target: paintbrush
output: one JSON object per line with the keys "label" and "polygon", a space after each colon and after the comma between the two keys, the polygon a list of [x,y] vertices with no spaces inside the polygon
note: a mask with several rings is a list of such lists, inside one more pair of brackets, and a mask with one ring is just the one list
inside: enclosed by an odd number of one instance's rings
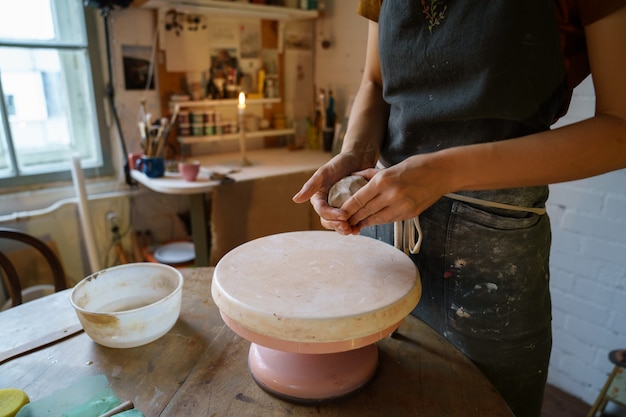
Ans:
{"label": "paintbrush", "polygon": [[147,143],[145,151],[146,152],[146,156],[152,156],[152,145],[151,124],[151,114],[147,113],[145,117],[145,125],[146,129]]}
{"label": "paintbrush", "polygon": [[145,124],[142,120],[138,122],[138,126],[140,133],[140,139],[141,137],[140,144],[141,148],[145,150],[146,146],[147,137],[146,136],[146,129]]}
{"label": "paintbrush", "polygon": [[99,417],[110,417],[132,409],[134,409],[134,405],[132,401],[129,400],[124,402],[112,409],[100,415]]}
{"label": "paintbrush", "polygon": [[162,143],[160,143],[161,146],[159,147],[158,152],[162,152],[164,147],[167,142],[170,132],[176,121],[179,110],[179,105],[175,104],[174,108],[174,112],[173,112],[163,134],[163,139]]}
{"label": "paintbrush", "polygon": [[156,148],[154,157],[155,156],[161,156],[161,154],[165,145],[166,140],[165,139],[165,135],[163,135],[164,130],[167,124],[167,119],[165,118],[161,118],[160,120],[160,124],[157,131],[156,136]]}
{"label": "paintbrush", "polygon": [[179,110],[179,105],[177,104],[175,104],[174,109],[174,111],[171,116],[170,121],[166,130],[165,135],[166,137],[170,135],[169,134],[177,119],[177,117]]}

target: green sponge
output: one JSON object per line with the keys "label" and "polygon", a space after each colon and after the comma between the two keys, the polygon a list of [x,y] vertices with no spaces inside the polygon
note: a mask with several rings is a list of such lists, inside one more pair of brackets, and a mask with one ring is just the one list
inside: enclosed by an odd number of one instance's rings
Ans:
{"label": "green sponge", "polygon": [[14,417],[23,406],[30,402],[29,398],[25,392],[18,389],[7,388],[5,389],[0,389],[0,417]]}

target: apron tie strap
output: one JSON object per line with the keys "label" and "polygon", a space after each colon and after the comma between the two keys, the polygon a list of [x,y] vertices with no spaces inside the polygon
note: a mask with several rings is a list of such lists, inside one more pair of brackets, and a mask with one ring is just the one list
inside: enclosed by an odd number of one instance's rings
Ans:
{"label": "apron tie strap", "polygon": [[[423,236],[419,219],[419,215],[409,219],[394,222],[394,246],[407,254],[418,254],[421,248]],[[522,211],[532,213],[539,215],[543,215],[547,212],[545,207],[528,207],[513,205],[475,198],[455,193],[450,193],[443,195],[445,197],[464,202],[488,207],[504,209],[515,211]],[[386,168],[379,160],[376,167],[381,170]]]}

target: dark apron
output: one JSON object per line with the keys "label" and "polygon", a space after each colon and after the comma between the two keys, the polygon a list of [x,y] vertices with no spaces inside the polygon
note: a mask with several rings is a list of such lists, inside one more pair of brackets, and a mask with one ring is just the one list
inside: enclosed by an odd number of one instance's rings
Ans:
{"label": "dark apron", "polygon": [[[537,0],[452,1],[384,0],[379,20],[379,44],[384,96],[390,107],[388,131],[381,150],[381,161],[386,167],[395,164],[414,154],[427,153],[450,147],[512,138],[548,129],[562,102],[565,92],[564,73],[553,2]],[[551,308],[549,290],[550,225],[548,216],[484,206],[443,198],[419,216],[423,235],[421,251],[412,257],[422,276],[423,295],[414,313],[444,336],[476,363],[503,396],[517,417],[539,417],[548,368],[551,345]],[[527,207],[544,207],[548,196],[547,186],[459,193],[476,198]],[[365,229],[362,233],[393,244],[393,224]],[[426,13],[424,6],[437,4],[436,13]]]}

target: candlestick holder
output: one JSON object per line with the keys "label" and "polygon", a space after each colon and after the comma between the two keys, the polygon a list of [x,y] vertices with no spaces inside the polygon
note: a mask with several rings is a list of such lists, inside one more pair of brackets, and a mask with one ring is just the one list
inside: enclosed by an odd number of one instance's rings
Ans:
{"label": "candlestick holder", "polygon": [[246,144],[246,140],[244,124],[244,117],[240,113],[239,120],[239,146],[241,155],[240,166],[251,166],[252,162],[247,158],[246,151],[247,153]]}

